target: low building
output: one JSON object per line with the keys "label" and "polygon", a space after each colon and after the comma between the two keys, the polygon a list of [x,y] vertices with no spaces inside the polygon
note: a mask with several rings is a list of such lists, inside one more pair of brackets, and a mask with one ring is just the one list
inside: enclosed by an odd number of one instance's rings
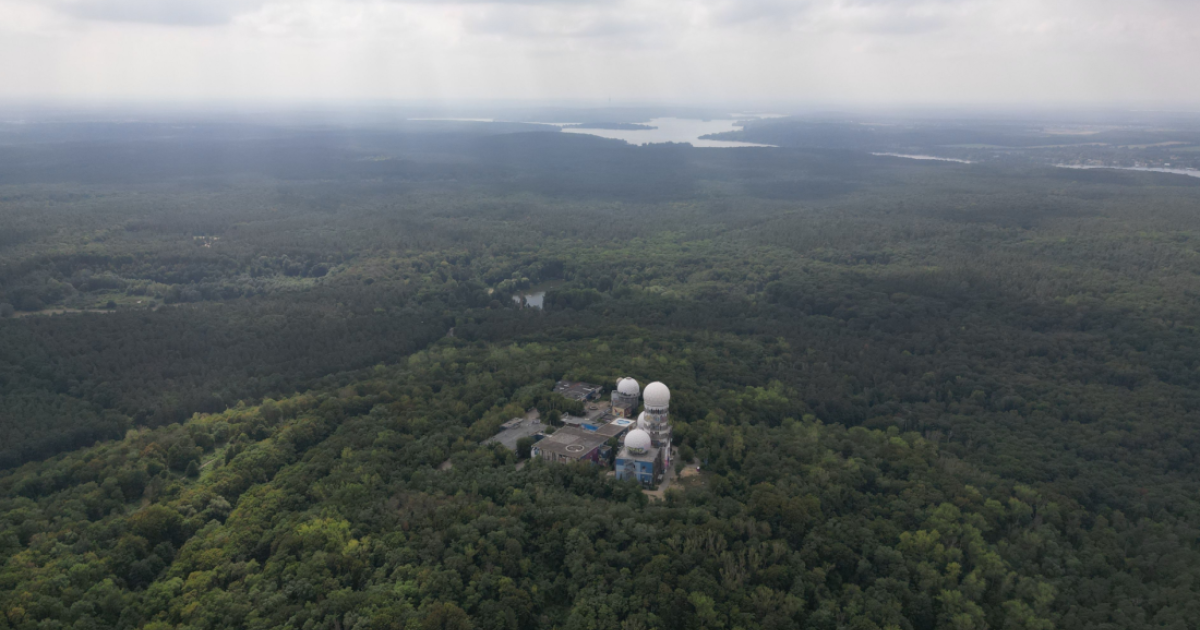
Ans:
{"label": "low building", "polygon": [[[564,425],[573,426],[589,431],[596,431],[608,424],[618,420],[618,416],[613,414],[605,408],[587,409],[583,416],[576,416],[569,414],[564,414],[560,420]],[[635,423],[631,420],[629,424]]]}
{"label": "low building", "polygon": [[485,446],[497,443],[512,451],[517,452],[517,444],[520,439],[528,437],[535,440],[539,440],[545,425],[541,423],[539,413],[535,410],[531,410],[526,416],[514,418],[502,424],[498,433],[494,436],[485,440],[481,444]]}
{"label": "low building", "polygon": [[598,427],[595,431],[598,435],[602,435],[608,438],[621,438],[631,429],[635,427],[635,421],[623,418],[617,418],[609,422]]}
{"label": "low building", "polygon": [[531,450],[531,456],[552,462],[565,462],[586,461],[597,464],[606,458],[608,450],[605,444],[608,438],[593,432],[571,426],[561,428],[536,443]]}
{"label": "low building", "polygon": [[600,427],[603,423],[595,419],[589,418],[585,416],[574,416],[569,414],[565,414],[559,419],[564,425],[581,429],[588,431],[594,431]]}
{"label": "low building", "polygon": [[598,399],[602,390],[600,386],[582,382],[561,380],[556,383],[553,391],[565,397],[582,402]]}
{"label": "low building", "polygon": [[653,446],[649,434],[641,429],[634,429],[625,436],[624,444],[618,453],[615,463],[615,472],[617,479],[634,479],[646,487],[653,487],[662,481],[663,469],[663,462],[660,448]]}

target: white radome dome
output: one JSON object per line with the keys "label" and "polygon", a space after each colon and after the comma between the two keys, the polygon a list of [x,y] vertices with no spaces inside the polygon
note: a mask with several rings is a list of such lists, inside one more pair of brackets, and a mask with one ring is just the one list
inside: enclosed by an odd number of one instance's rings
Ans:
{"label": "white radome dome", "polygon": [[619,380],[617,384],[617,389],[619,393],[626,396],[637,397],[640,393],[640,387],[638,382],[632,378],[625,377]]}
{"label": "white radome dome", "polygon": [[650,436],[647,432],[641,429],[634,429],[627,434],[624,441],[624,445],[630,450],[634,452],[642,452],[650,448],[652,443]]}
{"label": "white radome dome", "polygon": [[665,384],[656,381],[648,385],[645,389],[643,396],[644,403],[646,408],[665,408],[669,406],[670,396],[670,392],[668,388]]}

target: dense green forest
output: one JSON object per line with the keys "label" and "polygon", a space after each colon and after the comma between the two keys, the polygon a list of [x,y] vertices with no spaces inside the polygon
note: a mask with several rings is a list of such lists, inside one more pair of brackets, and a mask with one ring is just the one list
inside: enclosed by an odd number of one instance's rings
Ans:
{"label": "dense green forest", "polygon": [[[1200,181],[1186,176],[896,160],[846,148],[694,149],[685,145],[644,146],[507,124],[432,123],[379,130],[200,125],[189,131],[58,126],[0,146],[0,628],[766,628],[993,629],[1196,628],[1200,612]],[[510,451],[478,444],[531,406],[550,412],[565,402],[549,392],[560,377],[612,385],[622,375],[668,383],[680,458],[702,469],[658,498],[595,469],[521,461]],[[546,287],[545,310],[518,307],[514,295]]]}

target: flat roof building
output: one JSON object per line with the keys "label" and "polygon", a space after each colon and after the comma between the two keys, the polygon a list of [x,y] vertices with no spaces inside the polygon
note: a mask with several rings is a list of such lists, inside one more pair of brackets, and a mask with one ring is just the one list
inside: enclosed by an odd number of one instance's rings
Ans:
{"label": "flat roof building", "polygon": [[537,440],[537,437],[546,426],[541,423],[539,413],[535,410],[531,410],[526,416],[514,418],[502,424],[498,433],[494,436],[485,440],[481,444],[486,446],[497,442],[513,452],[517,452],[517,443],[522,438],[529,437]]}
{"label": "flat roof building", "polygon": [[568,414],[564,414],[559,420],[565,425],[582,429],[588,431],[594,431],[602,424],[596,420],[583,416],[576,416]]}
{"label": "flat roof building", "polygon": [[582,382],[564,380],[560,380],[556,384],[553,391],[568,398],[582,402],[593,400],[599,397],[602,389],[600,386]]}
{"label": "flat roof building", "polygon": [[607,438],[621,437],[629,430],[635,426],[635,421],[623,418],[619,418],[600,426],[595,431],[596,434],[605,436]]}
{"label": "flat roof building", "polygon": [[[564,414],[561,418],[561,422],[566,425],[578,427],[590,431],[597,431],[602,427],[619,419],[619,417],[605,409],[588,409],[583,416],[576,416],[568,414]],[[632,425],[636,421],[630,420],[627,422]]]}
{"label": "flat roof building", "polygon": [[608,450],[605,444],[608,438],[594,432],[566,425],[538,442],[531,448],[531,455],[547,461],[558,462],[589,461],[593,463],[600,463],[602,453]]}

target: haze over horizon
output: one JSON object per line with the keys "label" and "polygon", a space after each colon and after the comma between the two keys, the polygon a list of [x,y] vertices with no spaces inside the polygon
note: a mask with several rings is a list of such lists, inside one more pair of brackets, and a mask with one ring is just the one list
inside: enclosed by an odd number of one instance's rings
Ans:
{"label": "haze over horizon", "polygon": [[516,0],[439,2],[432,0],[185,0],[167,3],[150,0],[0,0],[0,99],[160,100],[188,101],[414,99],[738,100],[763,102],[1014,104],[1020,103],[1186,105],[1200,102],[1200,82],[1188,80],[1200,60],[1200,40],[1193,31],[1200,18],[1200,4],[1178,0],[1061,0],[1049,3],[1030,0],[836,0],[778,1]]}

